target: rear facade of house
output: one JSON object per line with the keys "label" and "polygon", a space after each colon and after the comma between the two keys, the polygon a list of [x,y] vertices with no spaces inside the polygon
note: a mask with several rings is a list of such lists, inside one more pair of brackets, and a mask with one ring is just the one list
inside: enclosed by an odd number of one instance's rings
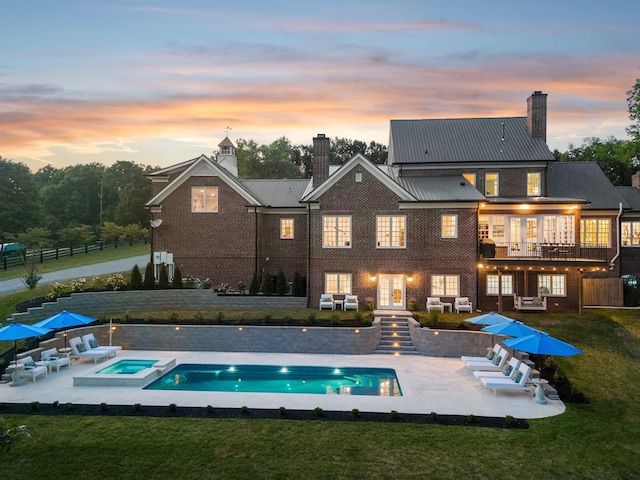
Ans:
{"label": "rear facade of house", "polygon": [[360,304],[372,302],[377,309],[403,310],[413,303],[424,309],[428,297],[440,297],[442,302],[453,304],[456,297],[468,297],[475,310],[543,309],[550,311],[577,310],[583,305],[622,305],[622,275],[637,274],[640,269],[640,187],[614,187],[594,162],[557,162],[546,145],[547,95],[536,91],[527,100],[526,117],[425,120],[391,120],[388,164],[378,166],[359,154],[337,167],[331,165],[329,137],[319,133],[313,140],[313,179],[253,180],[239,178],[234,144],[225,137],[215,158],[203,156],[152,173],[153,197],[147,204],[152,220],[151,239],[154,264],[180,268],[182,275],[210,279],[214,288],[226,283],[234,290],[240,283],[248,287],[254,276],[275,278],[280,270],[290,283],[296,273],[303,279],[309,307],[317,307],[321,293],[358,295]]}

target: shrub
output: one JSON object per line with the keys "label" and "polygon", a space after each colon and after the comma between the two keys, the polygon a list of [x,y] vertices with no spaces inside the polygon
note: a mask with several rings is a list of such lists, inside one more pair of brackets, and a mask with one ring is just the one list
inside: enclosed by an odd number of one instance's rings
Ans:
{"label": "shrub", "polygon": [[282,407],[279,407],[279,415],[281,416],[285,416],[286,412],[286,410],[284,406],[280,406]]}
{"label": "shrub", "polygon": [[174,275],[172,281],[172,287],[180,289],[183,288],[182,275],[179,267],[174,268]]}
{"label": "shrub", "polygon": [[300,275],[297,269],[294,273],[292,288],[292,294],[295,296],[304,296],[304,289],[301,276]]}
{"label": "shrub", "polygon": [[399,414],[398,411],[394,410],[393,409],[390,413],[390,418],[393,420],[397,420],[399,418]]}
{"label": "shrub", "polygon": [[263,295],[272,295],[273,291],[272,290],[272,284],[271,277],[268,273],[263,276],[262,289]]}
{"label": "shrub", "polygon": [[160,269],[159,278],[158,284],[159,288],[165,289],[169,287],[169,282],[167,269],[165,264],[162,264]]}
{"label": "shrub", "polygon": [[201,289],[211,289],[212,285],[212,281],[208,278],[206,278],[202,283]]}
{"label": "shrub", "polygon": [[323,416],[323,409],[321,407],[317,407],[314,409],[314,413],[317,418],[318,416],[318,418]]}
{"label": "shrub", "polygon": [[67,288],[66,284],[58,282],[57,282],[50,284],[51,291],[46,295],[46,299],[48,300],[52,300],[64,294]]}
{"label": "shrub", "polygon": [[437,327],[439,324],[439,318],[440,312],[437,310],[431,310],[429,313],[429,326],[433,328]]}
{"label": "shrub", "polygon": [[141,404],[139,403],[137,403],[133,405],[133,410],[136,412],[140,412],[141,410]]}
{"label": "shrub", "polygon": [[217,311],[214,316],[214,318],[215,322],[219,323],[223,321],[224,317],[224,315],[222,311]]}
{"label": "shrub", "polygon": [[179,313],[177,312],[172,312],[169,316],[169,321],[172,323],[177,323],[179,319]]}
{"label": "shrub", "polygon": [[204,316],[201,311],[198,310],[194,315],[194,320],[198,322],[202,322],[204,320]]}
{"label": "shrub", "polygon": [[432,411],[431,413],[430,411],[430,418],[432,421],[436,421],[437,419],[437,413]]}
{"label": "shrub", "polygon": [[117,273],[107,276],[106,283],[108,287],[115,291],[120,290],[128,284],[122,274]]}
{"label": "shrub", "polygon": [[175,403],[171,403],[169,406],[169,410],[171,413],[175,413],[177,410],[177,405]]}
{"label": "shrub", "polygon": [[241,414],[244,415],[248,415],[249,413],[249,408],[245,405],[241,407]]}
{"label": "shrub", "polygon": [[94,277],[91,281],[88,288],[95,290],[104,290],[106,286],[106,282],[104,278],[99,276],[98,277]]}
{"label": "shrub", "polygon": [[256,295],[259,293],[260,287],[259,281],[256,272],[254,272],[250,286],[249,291],[250,295]]}
{"label": "shrub", "polygon": [[108,408],[108,407],[107,403],[103,402],[100,405],[100,411],[102,412],[106,412]]}
{"label": "shrub", "polygon": [[143,283],[143,287],[149,289],[154,288],[155,286],[155,278],[154,267],[153,263],[149,262],[148,262],[146,266],[146,268]]}
{"label": "shrub", "polygon": [[70,411],[73,407],[73,404],[71,402],[67,402],[65,405],[65,409],[66,411]]}
{"label": "shrub", "polygon": [[315,310],[311,310],[307,315],[307,320],[309,323],[310,324],[316,324],[317,314]]}
{"label": "shrub", "polygon": [[70,287],[72,292],[80,292],[84,291],[87,281],[85,278],[81,278],[77,279],[71,280]]}
{"label": "shrub", "polygon": [[505,420],[505,422],[507,425],[511,425],[515,423],[515,419],[514,417],[510,415],[506,415]]}
{"label": "shrub", "polygon": [[360,417],[360,413],[359,409],[355,408],[351,410],[353,417],[358,418]]}
{"label": "shrub", "polygon": [[238,292],[243,295],[245,294],[246,288],[245,284],[241,281],[239,281],[238,284]]}
{"label": "shrub", "polygon": [[475,415],[473,414],[469,414],[467,417],[467,422],[470,423],[475,423],[476,419]]}
{"label": "shrub", "polygon": [[360,324],[365,323],[363,314],[359,311],[355,311],[353,315],[354,315],[354,320],[358,323]]}
{"label": "shrub", "polygon": [[283,270],[279,270],[278,272],[276,286],[276,293],[281,296],[286,294],[287,287],[286,280]]}
{"label": "shrub", "polygon": [[39,402],[37,401],[33,401],[35,402],[31,402],[30,406],[32,411],[36,411],[39,410]]}
{"label": "shrub", "polygon": [[417,300],[415,297],[412,297],[408,299],[407,308],[410,311],[415,311],[418,309],[418,305]]}
{"label": "shrub", "polygon": [[340,318],[339,314],[335,313],[332,313],[330,317],[330,324],[332,325],[336,325],[340,324]]}
{"label": "shrub", "polygon": [[131,279],[130,281],[132,289],[141,289],[143,285],[143,282],[142,275],[139,268],[137,264],[133,267],[131,274]]}
{"label": "shrub", "polygon": [[262,324],[265,325],[269,324],[270,323],[272,319],[272,315],[270,313],[266,312],[262,315],[261,320]]}
{"label": "shrub", "polygon": [[375,299],[372,297],[367,297],[365,300],[365,308],[370,311],[373,311],[375,307]]}
{"label": "shrub", "polygon": [[211,405],[207,405],[206,409],[207,411],[207,413],[212,414],[214,411],[214,407]]}

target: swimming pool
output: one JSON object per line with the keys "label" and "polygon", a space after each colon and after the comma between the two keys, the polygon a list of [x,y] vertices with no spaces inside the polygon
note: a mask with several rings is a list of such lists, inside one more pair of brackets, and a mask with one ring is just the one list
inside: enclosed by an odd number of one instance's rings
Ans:
{"label": "swimming pool", "polygon": [[143,388],[153,390],[174,390],[281,393],[392,396],[403,396],[395,370],[386,368],[332,367],[306,366],[239,365],[181,364]]}
{"label": "swimming pool", "polygon": [[124,359],[110,365],[95,372],[97,374],[117,374],[128,375],[137,373],[156,364],[157,360],[140,360]]}

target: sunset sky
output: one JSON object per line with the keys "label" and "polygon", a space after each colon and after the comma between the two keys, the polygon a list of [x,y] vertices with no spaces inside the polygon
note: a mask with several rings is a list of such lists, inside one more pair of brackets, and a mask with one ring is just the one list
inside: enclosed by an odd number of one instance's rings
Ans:
{"label": "sunset sky", "polygon": [[96,162],[109,166],[118,160],[163,167],[214,151],[229,127],[231,141],[241,138],[268,144],[285,135],[293,144],[310,144],[316,133],[387,144],[390,119],[526,116],[526,98],[536,89],[548,94],[548,145],[564,152],[570,143],[581,144],[585,136],[628,138],[624,130],[629,124],[626,93],[640,76],[640,1],[507,1],[351,0],[312,2],[303,0],[237,1],[193,0],[26,0],[2,3],[0,37],[0,156],[27,164],[34,171],[50,163],[55,167]]}

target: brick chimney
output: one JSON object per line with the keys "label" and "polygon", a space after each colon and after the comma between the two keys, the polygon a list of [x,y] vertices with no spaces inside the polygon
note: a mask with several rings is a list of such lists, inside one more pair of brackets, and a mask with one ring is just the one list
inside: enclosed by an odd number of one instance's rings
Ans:
{"label": "brick chimney", "polygon": [[547,105],[547,94],[544,94],[540,91],[534,91],[532,95],[527,100],[527,128],[531,137],[541,137],[546,143],[547,135],[546,129]]}
{"label": "brick chimney", "polygon": [[640,188],[640,172],[638,172],[631,176],[632,182],[632,186],[636,188]]}
{"label": "brick chimney", "polygon": [[317,187],[321,184],[328,178],[329,174],[330,139],[323,134],[318,134],[313,140],[312,166],[313,182],[313,188]]}

